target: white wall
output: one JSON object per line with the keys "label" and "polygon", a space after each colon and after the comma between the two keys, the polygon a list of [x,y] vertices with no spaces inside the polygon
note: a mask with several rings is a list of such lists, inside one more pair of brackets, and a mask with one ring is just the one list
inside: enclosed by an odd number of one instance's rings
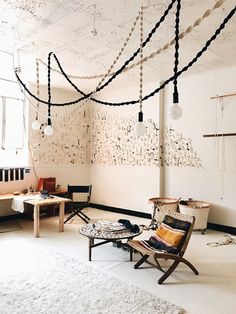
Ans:
{"label": "white wall", "polygon": [[[148,199],[159,195],[159,167],[154,165],[136,165],[126,161],[127,164],[110,165],[112,164],[109,160],[104,160],[104,163],[96,163],[91,165],[91,169],[90,176],[93,187],[92,198],[92,202],[109,206],[134,210],[144,212],[150,212],[150,205],[148,205]],[[122,118],[130,117],[132,120],[133,146],[144,139],[137,139],[134,128],[138,119],[139,105],[133,106],[125,106],[119,107],[107,106],[103,109],[106,115],[113,113],[115,119],[120,119],[125,123],[125,122]],[[138,88],[128,88],[108,94],[104,94],[104,98],[108,101],[118,102],[129,99],[131,100],[138,99]],[[146,125],[149,118],[158,123],[159,115],[159,96],[157,96],[143,104],[144,122]],[[152,84],[145,86],[144,95],[149,93],[149,91],[158,86],[158,82],[157,84]],[[95,104],[94,106],[95,110],[100,110],[100,106]],[[135,155],[137,152],[135,147],[133,147],[134,153]],[[141,142],[141,147],[145,147],[144,142]],[[125,156],[126,152],[124,149],[123,153]],[[102,143],[100,149],[103,150]],[[126,137],[124,136],[123,140],[125,141]],[[115,128],[115,123],[113,127]]]}
{"label": "white wall", "polygon": [[[213,96],[231,93],[235,93],[235,84],[236,68],[232,67],[179,78],[179,90],[180,102],[183,109],[183,117],[178,120],[169,119],[169,110],[172,103],[173,88],[172,84],[165,89],[164,122],[168,129],[172,129],[175,135],[180,135],[191,145],[190,165],[174,166],[169,161],[164,164],[162,183],[165,197],[170,197],[186,199],[191,198],[211,203],[211,209],[208,222],[236,227],[234,191],[236,187],[236,148],[235,137],[214,138],[203,138],[203,134],[226,133],[235,133],[236,97],[224,98],[224,109],[222,114],[219,103],[209,99]],[[151,209],[147,205],[149,197],[160,196],[160,168],[147,166],[117,166],[93,164],[91,168],[91,181],[94,186],[93,193],[93,202],[106,205],[131,209],[144,212]],[[133,88],[103,95],[104,99],[118,101],[137,98],[137,90]],[[158,101],[155,97],[144,103],[144,117],[155,117],[158,122]],[[130,106],[126,108],[119,108],[110,107],[106,109],[118,115],[123,111],[124,115],[136,115],[138,111],[138,106]],[[169,160],[173,154],[180,154],[176,146],[169,150]],[[151,84],[145,87],[150,90],[156,88],[156,84]],[[188,156],[186,149],[181,156]],[[167,142],[171,139],[165,138]]]}
{"label": "white wall", "polygon": [[[165,101],[164,124],[191,142],[193,153],[200,159],[202,167],[198,168],[194,162],[192,166],[176,166],[164,164],[164,196],[171,197],[193,198],[210,202],[212,206],[209,218],[209,222],[236,227],[234,191],[236,187],[236,148],[235,137],[226,137],[217,139],[213,138],[203,138],[203,134],[216,133],[235,133],[236,97],[225,98],[223,114],[221,112],[219,103],[209,98],[218,94],[235,93],[235,85],[236,67],[232,67],[203,73],[179,79],[179,86],[180,102],[183,109],[183,117],[179,120],[170,120],[168,113],[172,101],[173,85],[168,86],[165,90]],[[149,212],[148,198],[160,196],[160,167],[148,163],[140,165],[130,163],[122,164],[115,164],[106,158],[101,162],[95,161],[92,165],[84,164],[36,164],[35,168],[38,176],[56,176],[58,185],[65,186],[69,183],[93,184],[92,202],[109,206],[129,209],[137,211]],[[102,110],[108,115],[112,114],[117,120],[130,117],[134,124],[139,111],[139,106],[106,107],[94,104],[94,112]],[[143,104],[144,122],[148,123],[148,119],[158,122],[159,118],[159,94]],[[138,98],[138,91],[136,87],[102,95],[103,99],[113,102]],[[32,170],[31,174],[26,174],[24,181],[15,183],[0,183],[0,192],[20,190],[37,181]],[[73,99],[75,95],[65,91],[55,91],[53,98],[59,97],[60,101]],[[145,86],[144,94],[148,94],[152,90],[157,87],[158,83]],[[104,150],[96,129],[93,140],[100,142],[96,149]],[[34,118],[34,113],[31,108],[29,126]],[[146,143],[137,138],[138,143],[144,147]],[[29,159],[27,166],[32,169],[32,164]],[[109,126],[114,134],[113,127],[111,121]],[[90,121],[90,126],[94,126],[93,121]]]}
{"label": "white wall", "polygon": [[131,166],[117,166],[95,165],[91,165],[91,182],[93,186],[92,198],[92,202],[109,206],[133,210],[143,212],[150,212],[150,207],[148,203],[149,198],[156,197],[159,193],[159,168],[151,166],[147,167]]}
{"label": "white wall", "polygon": [[188,137],[192,139],[192,144],[201,159],[202,167],[198,169],[192,168],[188,168],[166,167],[165,174],[165,193],[168,195],[179,196],[185,199],[190,197],[194,199],[208,201],[212,207],[210,212],[209,221],[213,223],[236,227],[236,216],[235,199],[234,195],[236,187],[236,137],[231,137],[217,138],[203,138],[203,134],[228,133],[236,133],[235,119],[236,115],[236,97],[224,98],[224,110],[221,112],[219,101],[209,99],[213,96],[234,93],[236,92],[235,80],[236,74],[236,67],[219,70],[211,71],[192,76],[188,76],[178,80],[180,103],[183,109],[183,115],[181,119],[177,120],[171,120],[168,115],[168,110],[172,101],[172,95],[173,91],[170,85],[166,90],[166,97],[165,118],[167,124],[171,124],[173,128]]}

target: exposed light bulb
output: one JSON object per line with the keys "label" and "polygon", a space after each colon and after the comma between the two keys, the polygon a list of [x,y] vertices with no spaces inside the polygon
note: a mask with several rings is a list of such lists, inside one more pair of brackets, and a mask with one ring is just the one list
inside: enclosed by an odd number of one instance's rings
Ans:
{"label": "exposed light bulb", "polygon": [[183,112],[182,108],[179,105],[179,98],[177,86],[177,81],[176,84],[174,87],[173,100],[173,104],[170,109],[170,117],[175,120],[179,119],[182,116]]}
{"label": "exposed light bulb", "polygon": [[143,113],[141,110],[138,115],[138,123],[136,127],[136,133],[138,137],[143,136],[146,132],[146,128],[143,122]]}
{"label": "exposed light bulb", "polygon": [[44,134],[48,136],[51,136],[53,133],[53,129],[51,125],[47,125],[47,126],[44,130]]}
{"label": "exposed light bulb", "polygon": [[180,107],[178,103],[175,103],[171,106],[170,111],[170,117],[175,120],[179,119],[182,116],[183,112],[182,108]]}
{"label": "exposed light bulb", "polygon": [[41,125],[37,119],[32,123],[32,129],[36,131],[38,131],[39,130]]}
{"label": "exposed light bulb", "polygon": [[137,126],[136,127],[136,133],[138,137],[140,137],[144,135],[145,135],[146,131],[146,127],[143,122],[138,122]]}

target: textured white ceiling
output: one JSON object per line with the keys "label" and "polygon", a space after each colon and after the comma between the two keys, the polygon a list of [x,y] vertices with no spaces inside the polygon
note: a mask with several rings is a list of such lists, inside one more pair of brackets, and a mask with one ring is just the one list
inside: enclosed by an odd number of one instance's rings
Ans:
{"label": "textured white ceiling", "polygon": [[[35,67],[34,62],[35,58],[40,58],[47,63],[47,54],[51,51],[56,53],[64,69],[68,74],[79,75],[90,75],[104,73],[112,63],[127,37],[134,20],[142,3],[145,7],[144,14],[144,38],[159,19],[170,2],[166,0],[59,0],[0,0],[1,10],[0,16],[1,31],[0,35],[1,49],[15,53],[19,49],[20,62],[23,78],[35,81]],[[236,64],[235,52],[236,48],[236,16],[234,16],[215,42],[189,73],[197,72],[229,65]],[[180,66],[184,65],[193,58],[196,53],[213,33],[228,13],[235,5],[236,0],[225,0],[222,6],[216,10],[180,42]],[[173,56],[174,51],[173,47],[144,64],[144,82],[151,82],[166,78],[172,74],[174,61]],[[180,28],[182,32],[189,26],[208,9],[213,7],[217,0],[182,0],[181,23]],[[173,9],[159,30],[153,37],[152,41],[144,50],[144,56],[153,52],[174,38],[174,11]],[[138,85],[140,71],[136,68],[121,75],[111,84],[107,90],[121,88],[132,85]],[[117,65],[116,70],[139,46],[139,25],[137,25],[129,43]],[[95,88],[99,80],[75,80],[76,84],[86,91],[90,91]],[[52,84],[71,88],[60,75],[52,74]],[[46,84],[47,78],[46,67],[40,64],[40,82]],[[96,5],[95,16],[95,28],[97,33],[94,37],[94,5]],[[52,67],[56,68],[56,64],[52,61]]]}

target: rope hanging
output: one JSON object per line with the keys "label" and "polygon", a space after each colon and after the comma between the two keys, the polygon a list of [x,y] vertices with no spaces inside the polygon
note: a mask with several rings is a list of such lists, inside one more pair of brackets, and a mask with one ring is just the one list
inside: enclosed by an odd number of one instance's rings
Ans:
{"label": "rope hanging", "polygon": [[[36,79],[37,93],[36,91],[37,95],[37,98],[41,97],[40,96],[40,89],[39,85],[40,87],[39,80],[39,62],[40,61],[36,60]],[[37,107],[35,120],[38,120],[39,103],[39,101],[37,101],[37,102]]]}
{"label": "rope hanging", "polygon": [[[185,30],[179,34],[179,40],[183,39],[186,35],[192,32],[194,28],[199,26],[205,18],[209,17],[213,12],[214,10],[218,9],[222,5],[225,0],[218,0],[212,8],[205,11],[203,15],[197,19],[195,21],[192,25],[188,26]],[[174,39],[168,43],[166,43],[163,47],[158,49],[158,50],[143,58],[143,63],[144,63],[150,60],[162,52],[168,49],[175,43],[175,39]],[[68,77],[76,79],[90,80],[100,78],[101,78],[106,74],[101,74],[97,75],[89,76],[84,76],[68,75]],[[123,71],[124,72],[128,71],[139,65],[140,65],[140,61],[137,62],[125,68]],[[51,69],[51,70],[57,73],[62,75],[62,74],[59,70],[52,68]],[[43,65],[47,66],[47,64],[43,61],[44,60],[38,59]],[[111,72],[105,76],[110,76],[116,73],[114,72]]]}
{"label": "rope hanging", "polygon": [[[151,39],[153,35],[160,26],[162,22],[163,22],[176,1],[177,0],[172,0],[168,7],[160,19],[148,35],[146,39],[143,44],[143,47],[147,46],[146,45]],[[140,51],[139,47],[134,54],[126,61],[118,71],[116,71],[114,75],[104,84],[97,89],[97,92],[101,90],[105,87],[118,75],[122,72],[133,59],[137,56]],[[61,106],[75,104],[91,96],[93,94],[91,93],[90,93],[86,95],[75,86],[71,81],[64,71],[62,73],[66,79],[75,89],[85,96],[81,98],[67,103],[59,104],[52,104],[51,102],[51,105],[63,105]],[[25,90],[35,99],[41,102],[41,103],[48,104],[48,102],[38,99],[29,91],[24,83],[23,83],[18,75],[17,71],[15,69],[16,76],[19,81]],[[63,67],[59,66],[60,70],[63,69],[61,68]]]}
{"label": "rope hanging", "polygon": [[[225,27],[225,26],[236,12],[236,5],[228,14],[215,32],[202,48],[188,64],[179,71],[178,71],[176,75],[169,78],[156,89],[148,95],[144,96],[142,100],[144,101],[152,97],[177,77],[178,78],[181,74],[185,72],[198,60],[211,44],[218,36]],[[125,63],[107,82],[100,87],[97,91],[99,91],[109,84],[133,59],[137,55],[140,50],[140,47],[133,56],[128,60]],[[135,100],[123,102],[115,103],[107,102],[98,100],[94,98],[90,98],[97,103],[105,105],[117,106],[137,104],[140,100]],[[70,102],[58,104],[59,103],[50,103],[51,106],[61,106],[72,105],[77,103],[91,96],[91,93],[76,100]],[[49,103],[38,98],[30,92],[26,86],[22,81],[19,76],[16,70],[15,71],[16,76],[20,83],[23,87],[33,98],[42,103],[47,104]],[[166,16],[175,1],[173,0],[164,14],[157,24],[160,26],[161,22],[164,20],[164,16]],[[144,43],[143,46],[144,47],[150,39],[152,35],[151,36],[153,29]],[[66,79],[71,82],[69,78],[66,75]]]}

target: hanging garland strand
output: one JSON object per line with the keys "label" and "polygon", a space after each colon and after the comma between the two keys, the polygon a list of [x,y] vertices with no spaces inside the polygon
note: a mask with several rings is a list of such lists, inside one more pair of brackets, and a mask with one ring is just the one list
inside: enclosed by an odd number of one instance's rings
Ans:
{"label": "hanging garland strand", "polygon": [[108,75],[109,76],[113,75],[113,73],[111,72],[116,64],[120,58],[124,50],[127,45],[134,30],[137,23],[140,18],[140,12],[137,17],[136,17],[132,27],[131,28],[130,32],[129,32],[128,36],[125,41],[122,48],[120,50],[118,54],[110,67],[107,72],[107,73],[101,76],[100,75],[101,79],[99,83],[98,82],[98,87],[96,89],[101,86],[101,85]]}
{"label": "hanging garland strand", "polygon": [[[197,62],[197,61],[208,48],[211,44],[218,36],[225,27],[226,25],[236,12],[236,5],[225,18],[219,27],[203,47],[189,63],[179,71],[178,70],[177,77],[178,77],[183,73],[187,71],[193,64]],[[102,101],[92,98],[92,100],[100,104],[114,106],[131,105],[135,104],[139,102],[139,100],[128,101],[124,102],[117,103],[113,103]],[[174,80],[174,76],[172,76],[164,82],[156,89],[152,92],[144,97],[143,100],[144,101],[152,97],[172,81]],[[45,104],[49,103],[40,99],[39,99],[29,91],[25,84],[23,83],[18,74],[16,70],[15,69],[15,73],[17,78],[20,83],[28,93],[29,94],[35,99],[40,102]],[[77,103],[82,100],[86,98],[84,97],[74,101],[63,104],[55,104],[51,103],[52,106],[58,106],[71,105]]]}
{"label": "hanging garland strand", "polygon": [[128,35],[123,45],[115,59],[109,68],[106,74],[103,75],[96,88],[92,93],[88,94],[88,96],[73,83],[70,79],[71,76],[67,75],[66,74],[63,69],[56,55],[54,53],[54,57],[61,72],[57,71],[65,77],[67,76],[69,80],[69,82],[76,91],[87,97],[87,100],[91,98],[91,96],[95,94],[97,91],[97,90],[101,85],[106,78],[106,77],[110,75],[110,73],[120,58],[131,37],[135,28],[136,25],[140,17],[140,12],[136,17]]}
{"label": "hanging garland strand", "polygon": [[[88,95],[86,94],[81,90],[68,78],[67,80],[69,80],[69,82],[71,85],[76,91],[84,96],[84,98],[87,98]],[[53,52],[54,59],[55,59],[58,66],[61,72],[66,79],[67,76],[62,67],[56,55]]]}
{"label": "hanging garland strand", "polygon": [[[169,12],[172,8],[176,0],[172,0],[172,1],[169,5],[160,19],[156,24],[149,34],[145,41],[143,42],[142,47],[143,49],[151,39],[154,34],[156,31],[164,21]],[[101,86],[100,87],[98,90],[99,91],[101,90],[109,84],[127,67],[130,62],[134,60],[134,59],[140,52],[140,46],[133,55],[125,62],[121,68],[114,73],[108,80],[108,81]]]}
{"label": "hanging garland strand", "polygon": [[[191,66],[197,62],[197,61],[203,54],[211,44],[218,36],[225,27],[226,25],[236,12],[236,5],[225,18],[219,27],[203,47],[189,63],[179,71],[177,73],[177,77],[178,77],[188,70]],[[174,80],[174,76],[172,76],[164,82],[156,89],[152,92],[144,97],[143,100],[144,101],[152,97],[156,94],[172,81]],[[113,103],[102,101],[95,99],[96,102],[100,104],[107,105],[116,106],[129,105],[133,105],[139,102],[139,100],[127,101],[128,102]]]}
{"label": "hanging garland strand", "polygon": [[[218,9],[225,1],[226,0],[218,0],[211,9],[207,9],[202,16],[196,19],[192,25],[188,26],[185,30],[185,31],[181,32],[178,39],[182,39],[188,34],[196,27],[200,25],[204,19],[208,17],[212,14],[214,10]],[[171,46],[175,44],[175,39],[174,39],[167,43],[162,47],[157,50],[144,58],[143,59],[143,63],[153,58],[165,50],[166,50]],[[84,76],[68,75],[68,77],[75,79],[91,80],[94,79],[101,78],[106,74],[101,74],[97,75],[89,76]],[[140,65],[140,61],[139,61],[125,68],[123,72],[129,71],[130,70],[139,65]],[[62,74],[59,70],[52,68],[51,69],[51,70],[57,73],[62,75]],[[47,64],[41,59],[37,59],[45,66],[47,66]],[[116,72],[110,72],[110,73],[105,76],[110,76],[114,74]]]}
{"label": "hanging garland strand", "polygon": [[[36,60],[36,81],[37,91],[36,91],[38,99],[40,96],[40,90],[39,75],[39,62],[40,61]],[[37,102],[37,105],[36,116],[35,120],[38,120],[39,103],[40,102]]]}
{"label": "hanging garland strand", "polygon": [[143,57],[143,6],[141,6],[140,17],[140,66],[139,70],[140,74],[139,83],[139,98],[140,112],[142,112],[142,108],[143,88],[143,61],[142,63]]}
{"label": "hanging garland strand", "polygon": [[[160,26],[161,24],[165,19],[169,12],[172,8],[174,4],[177,0],[172,0],[168,7],[160,19],[156,24],[149,34],[145,41],[143,43],[143,47],[145,47],[147,43],[151,40],[151,38],[156,31]],[[104,84],[97,89],[97,92],[101,90],[105,87],[118,75],[122,72],[133,59],[137,56],[140,51],[139,47],[134,54],[128,59],[118,71],[116,71],[114,75]],[[51,103],[52,106],[60,106],[72,105],[77,103],[89,97],[91,97],[92,93],[89,93],[83,97],[73,101],[59,104]],[[16,76],[19,81],[27,92],[35,99],[40,102],[45,104],[49,104],[47,102],[39,99],[28,90],[26,86],[21,80],[15,69]],[[72,86],[72,87],[76,88],[64,71],[62,73],[66,79]],[[93,98],[92,99],[93,101],[97,101]]]}
{"label": "hanging garland strand", "polygon": [[[179,40],[183,39],[187,34],[191,33],[194,28],[200,25],[202,21],[206,18],[210,16],[210,15],[214,10],[219,8],[225,0],[220,0],[212,7],[214,8],[206,10],[204,14],[200,18],[196,19],[194,23],[190,26],[187,27],[184,31],[179,34]],[[170,46],[174,45],[175,43],[175,38],[170,41],[170,42],[165,44],[165,45],[149,55],[144,58],[143,57],[143,62],[146,62],[152,59],[159,54],[164,51],[170,48]],[[133,68],[139,65],[140,61],[138,61],[138,62],[131,65],[124,70],[124,72]]]}

